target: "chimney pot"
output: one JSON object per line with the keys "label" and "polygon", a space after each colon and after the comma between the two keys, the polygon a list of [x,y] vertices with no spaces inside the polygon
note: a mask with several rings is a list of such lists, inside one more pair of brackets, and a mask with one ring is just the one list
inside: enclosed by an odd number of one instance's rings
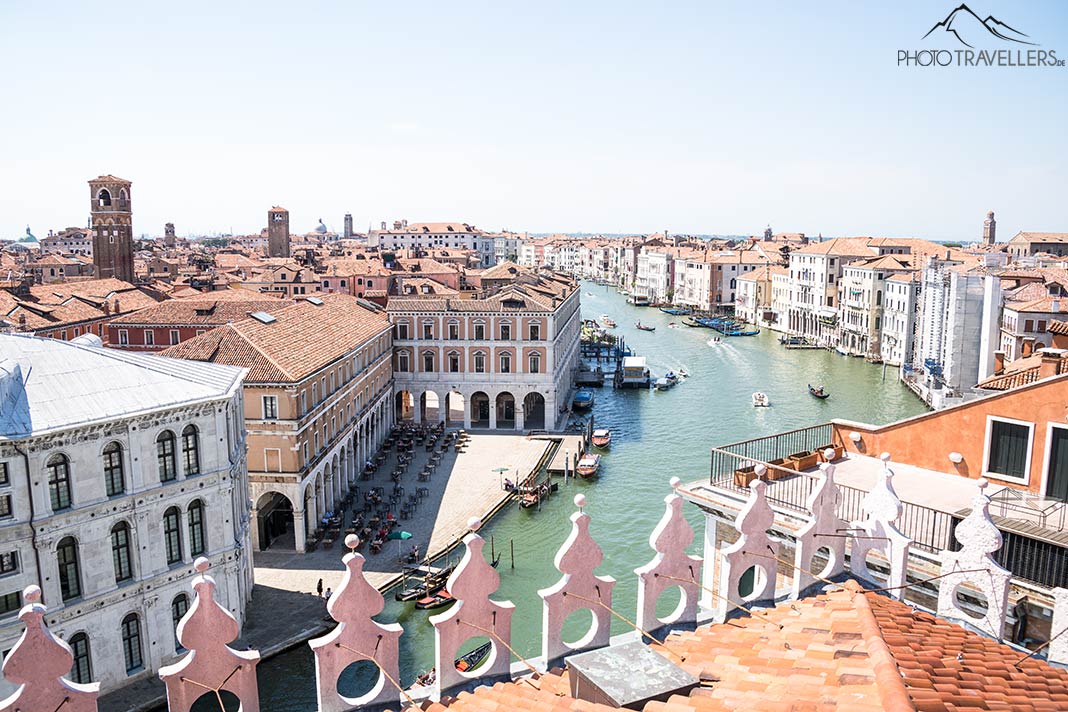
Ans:
{"label": "chimney pot", "polygon": [[1004,370],[1005,366],[1005,352],[1000,350],[994,352],[994,373],[1000,373]]}

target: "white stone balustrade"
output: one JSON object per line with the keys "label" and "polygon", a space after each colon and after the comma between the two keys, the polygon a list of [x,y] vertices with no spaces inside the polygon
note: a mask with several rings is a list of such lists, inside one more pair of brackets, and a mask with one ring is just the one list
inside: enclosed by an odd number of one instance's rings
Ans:
{"label": "white stone balustrade", "polygon": [[159,669],[159,677],[165,682],[169,712],[188,712],[194,703],[205,694],[214,699],[224,690],[239,698],[241,712],[259,712],[259,706],[256,667],[260,658],[258,650],[236,651],[227,646],[239,635],[239,626],[235,618],[215,600],[216,583],[213,578],[205,573],[211,564],[205,557],[198,557],[193,565],[200,574],[191,581],[195,594],[193,604],[182,618],[177,629],[178,641],[189,651],[179,662]]}
{"label": "white stone balustrade", "polygon": [[[942,562],[937,614],[942,617],[967,621],[998,640],[1002,639],[1007,607],[1011,572],[1003,568],[991,556],[1001,548],[1003,541],[1001,533],[990,517],[989,510],[990,499],[984,491],[988,484],[987,479],[978,479],[977,493],[972,502],[972,512],[955,527],[954,538],[963,546],[960,551],[941,551]],[[963,584],[968,584],[981,593],[986,602],[986,614],[979,619],[965,611],[958,603],[956,593]]]}
{"label": "white stone balustrade", "polygon": [[[760,479],[756,479],[749,483],[750,496],[733,524],[740,535],[737,541],[724,547],[720,554],[720,592],[716,602],[716,619],[723,621],[735,607],[758,601],[774,600],[777,577],[778,542],[771,539],[767,532],[774,522],[774,513],[766,499],[767,483]],[[751,567],[754,572],[751,592],[743,596],[740,589],[742,577]],[[757,465],[757,476],[763,475],[764,465]]]}
{"label": "white stone balustrade", "polygon": [[[796,532],[794,577],[791,592],[792,598],[799,598],[806,589],[820,579],[831,579],[843,573],[846,567],[845,553],[848,524],[836,514],[838,487],[834,479],[835,466],[829,462],[833,457],[834,449],[828,449],[825,453],[826,462],[820,464],[816,484],[807,501],[807,505],[812,517],[811,521]],[[826,551],[827,563],[820,571],[813,571],[813,558],[822,549]]]}
{"label": "white stone balustrade", "polygon": [[[344,541],[351,551],[342,560],[346,568],[342,583],[327,603],[328,614],[339,624],[330,633],[308,642],[315,655],[318,712],[344,712],[350,709],[397,702],[400,694],[392,681],[399,681],[399,639],[403,631],[399,624],[381,624],[372,619],[384,609],[383,595],[366,580],[363,571],[364,557],[354,551],[359,542],[357,536],[349,534]],[[367,693],[358,697],[346,697],[338,691],[338,679],[348,665],[362,660],[374,661],[379,667],[377,681]]]}
{"label": "white stone balustrade", "polygon": [[874,586],[879,585],[869,570],[866,559],[871,551],[881,552],[888,562],[889,568],[887,586],[892,588],[888,593],[899,600],[903,598],[909,551],[911,539],[897,528],[896,523],[902,514],[902,505],[892,485],[893,472],[889,467],[890,454],[882,453],[883,466],[872,489],[864,498],[862,508],[866,516],[865,520],[852,523],[850,570],[854,576]]}
{"label": "white stone balustrade", "polygon": [[41,602],[41,589],[34,584],[23,591],[23,599],[26,603],[18,615],[26,627],[20,638],[4,659],[2,668],[5,680],[20,686],[13,694],[0,702],[0,712],[29,712],[61,710],[65,712],[96,712],[99,683],[79,684],[63,678],[72,669],[73,655],[68,645],[53,635],[44,622],[46,608]]}
{"label": "white stone balustrade", "polygon": [[[564,575],[554,586],[538,591],[543,601],[542,639],[542,654],[547,668],[551,668],[567,655],[578,652],[608,646],[610,635],[612,592],[616,581],[613,577],[595,575],[594,571],[603,561],[602,551],[589,533],[590,516],[582,511],[586,501],[585,495],[579,494],[573,499],[579,511],[571,515],[572,528],[570,534],[555,556],[554,565]],[[589,630],[572,643],[563,639],[563,626],[570,614],[583,609],[592,612],[592,624]],[[603,607],[590,601],[602,602]]]}
{"label": "white stone balustrade", "polygon": [[[435,627],[435,661],[436,667],[435,696],[439,698],[450,690],[471,684],[476,680],[491,681],[508,678],[510,666],[511,622],[514,606],[511,602],[496,602],[488,597],[498,589],[500,580],[497,572],[486,560],[483,552],[485,540],[475,532],[482,524],[477,518],[468,522],[471,532],[464,539],[466,550],[462,560],[448,580],[447,589],[456,601],[446,612],[430,617],[430,623]],[[493,647],[486,661],[473,674],[456,670],[455,662],[465,641],[480,637],[488,638]]]}
{"label": "white stone balustrade", "polygon": [[[648,564],[635,570],[638,580],[636,623],[638,627],[655,636],[669,626],[683,627],[696,625],[700,584],[702,557],[688,555],[685,550],[694,540],[694,532],[682,513],[683,500],[675,491],[680,483],[679,478],[671,478],[672,493],[665,498],[665,513],[652,533],[649,541],[656,554]],[[672,586],[679,586],[682,598],[675,610],[664,618],[657,618],[656,605],[659,597]]]}

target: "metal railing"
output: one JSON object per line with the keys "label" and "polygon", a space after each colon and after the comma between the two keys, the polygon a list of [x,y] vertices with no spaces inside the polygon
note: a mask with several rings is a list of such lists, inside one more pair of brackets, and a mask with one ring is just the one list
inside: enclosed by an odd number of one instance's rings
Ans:
{"label": "metal railing", "polygon": [[[813,451],[828,445],[832,445],[833,426],[830,422],[819,425],[793,430],[765,437],[752,439],[721,446],[712,450],[712,462],[711,475],[713,479],[735,469],[734,460],[731,456],[738,456],[759,462],[770,463],[802,451]],[[718,452],[723,454],[717,457]]]}
{"label": "metal railing", "polygon": [[1003,542],[1002,546],[992,557],[1002,566],[1011,571],[1014,577],[1045,587],[1062,587],[1068,576],[1068,548],[1049,542],[1002,530]]}

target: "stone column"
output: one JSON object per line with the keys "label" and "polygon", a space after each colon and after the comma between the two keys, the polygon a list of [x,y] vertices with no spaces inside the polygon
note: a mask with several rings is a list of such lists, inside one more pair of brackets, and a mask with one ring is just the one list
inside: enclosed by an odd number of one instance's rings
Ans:
{"label": "stone column", "polygon": [[260,550],[260,530],[258,510],[254,505],[250,510],[249,514],[250,518],[249,522],[252,546],[252,551],[255,552]]}
{"label": "stone column", "polygon": [[493,396],[489,402],[489,429],[497,429],[497,405],[496,398]]}
{"label": "stone column", "polygon": [[438,392],[439,411],[438,414],[438,423],[445,423],[447,419],[447,402],[448,392],[446,392],[444,397]]}
{"label": "stone column", "polygon": [[517,400],[514,407],[515,411],[515,429],[521,431],[524,429],[524,413],[523,402]]}
{"label": "stone column", "polygon": [[413,393],[412,397],[413,403],[413,422],[419,425],[422,421],[422,411],[425,403],[424,394],[420,394],[418,397]]}
{"label": "stone column", "polygon": [[295,540],[295,550],[300,553],[305,552],[306,542],[306,533],[305,514],[304,510],[293,510],[293,529]]}
{"label": "stone column", "polygon": [[702,593],[697,605],[706,610],[714,610],[716,606],[716,600],[711,591],[717,591],[716,571],[719,563],[718,551],[717,520],[711,513],[704,513],[705,528],[703,542],[703,556],[705,564],[702,570]]}

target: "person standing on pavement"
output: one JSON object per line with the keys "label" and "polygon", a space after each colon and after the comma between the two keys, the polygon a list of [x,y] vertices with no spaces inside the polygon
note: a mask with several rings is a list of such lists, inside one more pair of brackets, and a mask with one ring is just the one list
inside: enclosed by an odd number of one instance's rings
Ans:
{"label": "person standing on pavement", "polygon": [[320,578],[317,583],[316,590],[317,596],[321,598],[323,594],[323,580],[324,579]]}

